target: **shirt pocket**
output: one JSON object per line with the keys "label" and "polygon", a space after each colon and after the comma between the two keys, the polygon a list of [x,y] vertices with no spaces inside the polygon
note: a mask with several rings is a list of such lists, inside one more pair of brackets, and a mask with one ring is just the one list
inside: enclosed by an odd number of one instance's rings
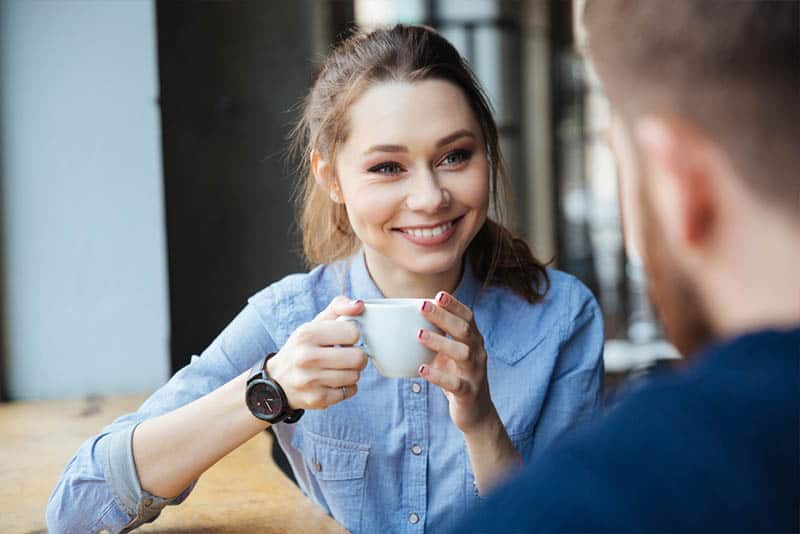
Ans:
{"label": "shirt pocket", "polygon": [[301,453],[306,470],[316,486],[332,516],[349,530],[355,533],[360,531],[360,520],[364,507],[366,475],[366,470],[370,447],[366,444],[322,436],[305,429],[297,428],[292,440],[292,445]]}

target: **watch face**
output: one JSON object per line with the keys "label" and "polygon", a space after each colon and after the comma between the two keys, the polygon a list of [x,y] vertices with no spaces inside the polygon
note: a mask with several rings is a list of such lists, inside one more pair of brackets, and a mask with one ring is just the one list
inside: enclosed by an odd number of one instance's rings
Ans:
{"label": "watch face", "polygon": [[264,382],[255,382],[247,389],[247,405],[253,412],[267,417],[271,417],[279,415],[283,409],[281,397],[275,387],[268,383]]}

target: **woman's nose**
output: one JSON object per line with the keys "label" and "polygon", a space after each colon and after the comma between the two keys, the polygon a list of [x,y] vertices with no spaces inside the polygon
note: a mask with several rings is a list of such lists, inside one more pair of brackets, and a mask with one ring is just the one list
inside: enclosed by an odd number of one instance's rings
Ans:
{"label": "woman's nose", "polygon": [[406,201],[407,207],[412,210],[429,212],[433,213],[447,206],[449,202],[449,197],[443,189],[434,172],[427,171],[421,173],[413,180],[408,181],[410,189],[407,194]]}

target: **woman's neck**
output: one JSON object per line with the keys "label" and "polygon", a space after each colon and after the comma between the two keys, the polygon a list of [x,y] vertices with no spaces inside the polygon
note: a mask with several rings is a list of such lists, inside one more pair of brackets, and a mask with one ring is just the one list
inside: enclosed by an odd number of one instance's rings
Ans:
{"label": "woman's neck", "polygon": [[440,291],[454,292],[460,282],[462,270],[461,262],[457,262],[450,270],[441,273],[423,274],[411,272],[397,265],[378,253],[365,249],[365,258],[367,269],[372,279],[385,298],[432,298]]}

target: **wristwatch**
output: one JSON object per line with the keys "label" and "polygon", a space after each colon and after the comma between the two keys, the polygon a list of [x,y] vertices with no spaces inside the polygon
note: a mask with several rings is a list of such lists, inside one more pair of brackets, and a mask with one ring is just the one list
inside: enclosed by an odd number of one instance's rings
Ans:
{"label": "wristwatch", "polygon": [[251,370],[247,380],[246,395],[246,404],[256,418],[274,424],[281,422],[290,423],[296,423],[302,416],[305,411],[301,409],[295,410],[291,409],[284,391],[278,383],[270,378],[266,370],[266,362],[277,353],[270,353],[258,360]]}

